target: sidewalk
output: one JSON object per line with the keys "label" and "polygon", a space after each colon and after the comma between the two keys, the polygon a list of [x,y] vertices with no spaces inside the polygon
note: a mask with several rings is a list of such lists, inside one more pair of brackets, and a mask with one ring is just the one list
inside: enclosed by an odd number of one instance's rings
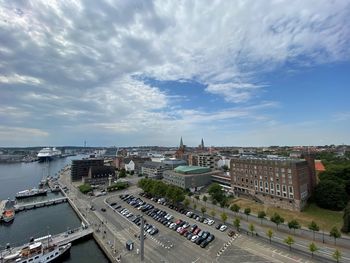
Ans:
{"label": "sidewalk", "polygon": [[[221,217],[222,212],[226,213],[228,217],[226,224],[234,228],[233,223],[234,218],[239,217],[241,225],[240,229],[246,233],[250,234],[249,227],[250,223],[254,224],[255,229],[254,233],[258,234],[261,238],[265,239],[267,238],[266,233],[269,228],[274,232],[273,240],[277,245],[287,247],[283,240],[288,236],[293,236],[295,243],[292,247],[299,249],[304,254],[306,253],[311,254],[308,247],[311,242],[315,243],[319,249],[317,254],[323,254],[326,259],[332,258],[332,254],[334,253],[335,249],[341,247],[342,259],[343,262],[350,262],[350,242],[346,239],[337,239],[337,246],[334,246],[334,238],[329,237],[328,233],[324,233],[324,237],[325,243],[322,242],[322,233],[315,233],[315,241],[312,240],[312,232],[304,229],[299,230],[298,229],[294,235],[294,231],[290,231],[287,225],[283,224],[279,225],[278,230],[275,224],[267,219],[263,219],[263,225],[261,225],[261,220],[254,215],[249,215],[247,222],[247,217],[244,213],[240,212],[236,214],[227,208],[222,208],[216,205],[213,205],[209,200],[206,202],[197,199],[192,196],[189,198],[191,202],[189,208],[193,210],[193,205],[196,204],[197,206],[195,211],[198,215],[202,215],[201,211],[201,207],[206,207],[206,211],[205,216],[213,218],[210,213],[213,209],[216,213],[214,218],[217,222],[222,222]],[[269,242],[268,238],[265,242]],[[304,236],[306,231],[306,237]]]}

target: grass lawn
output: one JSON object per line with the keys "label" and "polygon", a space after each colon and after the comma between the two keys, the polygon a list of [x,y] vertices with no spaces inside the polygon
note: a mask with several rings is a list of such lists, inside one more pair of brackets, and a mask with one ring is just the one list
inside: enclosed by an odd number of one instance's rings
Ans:
{"label": "grass lawn", "polygon": [[274,214],[275,212],[281,215],[285,220],[285,222],[291,221],[292,219],[296,219],[301,225],[307,228],[309,223],[313,220],[320,226],[321,230],[328,231],[334,226],[338,227],[339,230],[342,226],[343,216],[343,212],[338,212],[320,208],[314,204],[310,204],[305,208],[303,212],[297,212],[279,208],[269,207],[255,202],[250,200],[242,199],[238,198],[231,202],[237,204],[241,207],[241,211],[248,207],[251,207],[252,214],[256,214],[260,211],[265,211],[268,217]]}

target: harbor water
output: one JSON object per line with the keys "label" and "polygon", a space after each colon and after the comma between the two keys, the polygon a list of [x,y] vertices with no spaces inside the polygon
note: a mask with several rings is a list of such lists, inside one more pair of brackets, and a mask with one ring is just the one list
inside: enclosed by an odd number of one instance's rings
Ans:
{"label": "harbor water", "polygon": [[[39,208],[16,213],[14,221],[10,224],[0,224],[0,250],[9,243],[13,246],[19,245],[28,242],[31,237],[37,237],[46,236],[48,233],[52,235],[66,231],[68,229],[72,229],[80,226],[81,222],[73,210],[68,203],[64,203],[52,206]],[[72,159],[79,158],[83,156],[74,156],[72,157],[64,158],[51,161],[48,169],[48,164],[35,162],[29,163],[0,164],[0,199],[3,200],[9,198],[13,199],[17,192],[23,190],[33,187],[37,187],[41,179],[46,175],[55,176],[65,165],[70,164]],[[62,262],[85,262],[89,263],[96,262],[109,262],[94,240],[92,238],[73,245],[69,255],[64,258]],[[38,196],[25,201],[33,201],[56,197],[60,197],[61,193],[49,193],[48,196]]]}

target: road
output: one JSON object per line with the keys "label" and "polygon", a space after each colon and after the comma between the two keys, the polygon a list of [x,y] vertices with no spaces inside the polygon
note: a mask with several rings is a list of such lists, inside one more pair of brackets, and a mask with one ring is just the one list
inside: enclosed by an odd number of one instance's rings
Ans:
{"label": "road", "polygon": [[[285,262],[289,263],[300,262],[312,262],[309,257],[304,257],[293,253],[283,249],[272,246],[265,242],[261,242],[255,238],[245,235],[241,235],[232,241],[228,236],[226,232],[221,232],[212,227],[196,221],[185,216],[167,207],[158,204],[146,198],[141,198],[145,201],[152,204],[169,213],[192,224],[197,224],[202,229],[208,230],[217,237],[207,248],[203,249],[189,241],[182,236],[150,218],[146,214],[144,217],[148,222],[156,226],[160,232],[153,237],[149,235],[145,242],[145,262],[224,262]],[[121,256],[123,262],[136,262],[140,260],[140,256],[136,253],[140,246],[139,241],[134,235],[140,231],[138,227],[120,214],[112,210],[105,202],[117,202],[135,214],[140,214],[140,211],[120,200],[119,195],[123,193],[132,193],[135,197],[140,190],[134,185],[123,191],[105,196],[92,198],[81,194],[69,181],[69,171],[61,177],[61,181],[69,188],[68,195],[79,208],[81,212],[87,219],[110,252],[117,257]],[[126,251],[125,244],[128,239],[134,241],[135,247],[134,251]],[[106,212],[102,212],[100,208],[107,208]],[[95,211],[90,210],[91,205],[95,207]],[[256,226],[257,231],[264,231],[263,229],[259,230],[259,226]]]}

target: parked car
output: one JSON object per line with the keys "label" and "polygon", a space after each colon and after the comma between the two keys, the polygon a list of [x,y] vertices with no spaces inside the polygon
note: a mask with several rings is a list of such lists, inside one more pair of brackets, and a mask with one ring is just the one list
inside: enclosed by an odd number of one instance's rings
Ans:
{"label": "parked car", "polygon": [[226,225],[222,225],[220,228],[220,232],[221,230],[222,232],[226,230],[227,228],[227,226]]}
{"label": "parked car", "polygon": [[219,223],[215,228],[219,230],[221,228],[222,224]]}

